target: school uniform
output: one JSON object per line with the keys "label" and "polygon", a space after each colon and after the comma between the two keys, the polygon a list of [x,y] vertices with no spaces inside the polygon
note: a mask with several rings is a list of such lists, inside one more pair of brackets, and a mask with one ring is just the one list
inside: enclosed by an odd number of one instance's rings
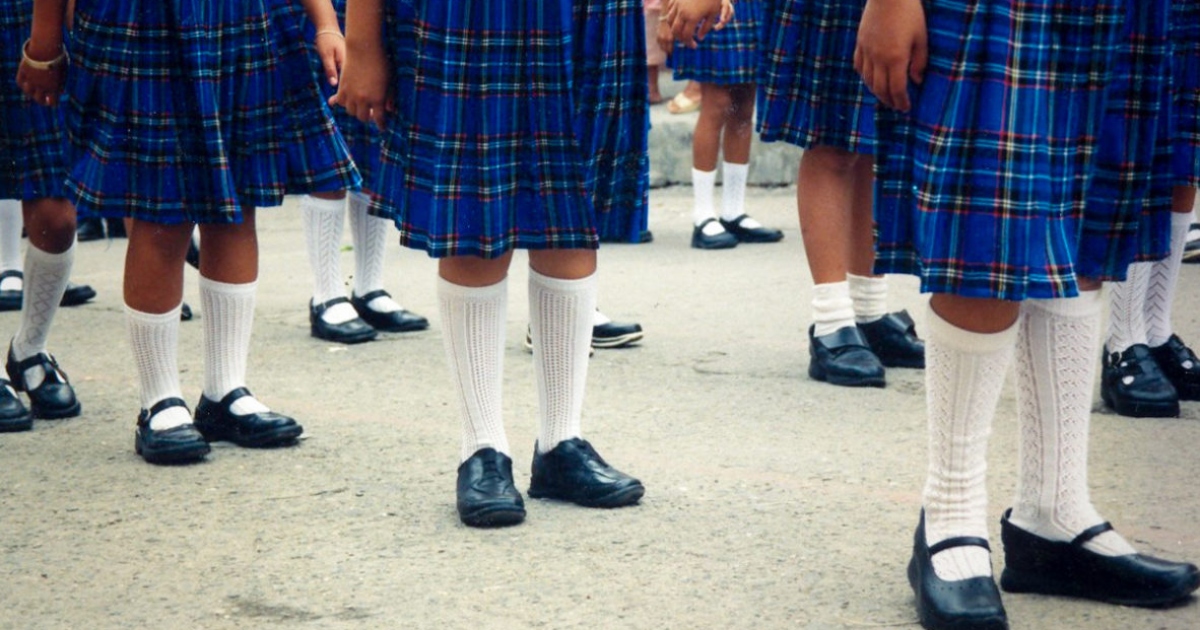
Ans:
{"label": "school uniform", "polygon": [[1177,179],[1176,185],[1200,187],[1200,0],[1174,0],[1171,24],[1171,34],[1173,50],[1171,58],[1174,65],[1173,86],[1174,138],[1173,170]]}
{"label": "school uniform", "polygon": [[694,80],[699,82],[720,85],[732,85],[753,84],[757,79],[760,49],[760,25],[763,13],[763,3],[759,0],[745,0],[737,3],[733,19],[721,31],[712,31],[693,50],[677,42],[670,54],[668,64],[673,70],[675,80]]}

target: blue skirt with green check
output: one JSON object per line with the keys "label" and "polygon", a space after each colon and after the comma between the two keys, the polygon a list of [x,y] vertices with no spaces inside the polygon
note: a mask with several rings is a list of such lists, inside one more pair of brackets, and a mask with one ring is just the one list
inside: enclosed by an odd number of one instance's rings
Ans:
{"label": "blue skirt with green check", "polygon": [[667,63],[673,70],[675,80],[694,80],[699,82],[720,85],[742,85],[755,83],[758,76],[761,32],[760,27],[763,15],[762,0],[741,0],[735,4],[735,16],[721,31],[711,31],[694,50],[676,42]]}
{"label": "blue skirt with green check", "polygon": [[1200,0],[1174,0],[1171,37],[1173,45],[1172,61],[1175,65],[1174,78],[1175,82],[1173,109],[1175,120],[1173,167],[1178,185],[1200,187]]}

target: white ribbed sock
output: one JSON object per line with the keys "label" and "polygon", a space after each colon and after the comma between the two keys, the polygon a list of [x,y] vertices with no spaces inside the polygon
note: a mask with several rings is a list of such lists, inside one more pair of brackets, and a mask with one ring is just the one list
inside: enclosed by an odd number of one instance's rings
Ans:
{"label": "white ribbed sock", "polygon": [[1149,280],[1151,263],[1134,263],[1128,266],[1126,281],[1110,283],[1110,311],[1108,337],[1104,347],[1108,353],[1122,353],[1134,344],[1146,344],[1148,340],[1144,306]]}
{"label": "white ribbed sock", "polygon": [[[139,382],[142,409],[149,409],[158,402],[167,398],[182,398],[177,362],[181,305],[163,314],[155,314],[138,311],[125,305],[126,322]],[[192,418],[185,407],[169,407],[151,418],[150,429],[163,430],[192,423]]]}
{"label": "white ribbed sock", "polygon": [[[703,171],[693,168],[692,175],[694,206],[693,204],[693,225],[698,226],[708,219],[716,218],[714,199],[716,171]],[[705,226],[704,233],[710,236],[725,231],[716,221]]]}
{"label": "white ribbed sock", "polygon": [[[30,243],[25,254],[24,281],[25,285],[20,325],[12,341],[13,354],[19,361],[45,351],[51,326],[57,312],[73,266],[75,250],[73,245],[65,251],[57,254],[45,252]],[[26,383],[30,389],[38,387],[46,374],[41,366],[35,366],[25,371]]]}
{"label": "white ribbed sock", "polygon": [[[22,263],[20,250],[23,219],[21,202],[16,200],[0,200],[0,271],[22,270]],[[21,290],[20,279],[5,279],[0,289],[7,290]]]}
{"label": "white ribbed sock", "polygon": [[507,296],[507,279],[487,287],[469,287],[457,285],[439,277],[438,284],[439,307],[443,330],[443,344],[460,405],[462,437],[459,462],[466,460],[478,450],[489,447],[507,455],[509,451],[502,415],[502,383],[506,326]]}
{"label": "white ribbed sock", "polygon": [[721,218],[727,221],[731,221],[744,214],[745,197],[748,175],[748,164],[738,164],[722,162],[722,201]]}
{"label": "white ribbed sock", "polygon": [[529,273],[529,303],[531,332],[534,350],[534,372],[538,390],[540,414],[538,452],[546,453],[565,440],[581,437],[581,417],[588,372],[588,360],[592,334],[592,318],[595,311],[597,291],[596,273],[577,280],[564,280],[543,275],[530,268]]}
{"label": "white ribbed sock", "polygon": [[[313,304],[318,305],[335,298],[346,296],[340,265],[342,237],[344,226],[346,201],[342,199],[325,199],[305,194],[299,203],[304,224],[309,258],[314,277]],[[338,304],[325,311],[321,318],[332,325],[356,319],[357,314],[350,304]]]}
{"label": "white ribbed sock", "polygon": [[[1016,339],[1017,324],[1002,332],[988,334],[969,332],[954,326],[937,315],[931,308],[928,312],[928,338],[926,344],[926,389],[929,430],[929,469],[923,495],[927,543],[932,545],[948,538],[963,536],[988,538],[987,517],[986,466],[987,446],[997,405]],[[992,575],[988,550],[977,547],[956,547],[935,554],[932,559],[936,574],[945,581]]]}
{"label": "white ribbed sock", "polygon": [[[1049,300],[1028,300],[1023,303],[1017,346],[1017,374],[1020,435],[1019,450],[1020,472],[1011,522],[1020,528],[1050,540],[1068,542],[1087,528],[1104,522],[1090,501],[1087,483],[1088,436],[1096,368],[1095,352],[1099,343],[1102,306],[1100,291],[1082,292],[1080,297]],[[1109,531],[1085,543],[1086,548],[1105,555],[1134,554],[1134,549],[1115,532]]]}
{"label": "white ribbed sock", "polygon": [[[390,221],[372,216],[368,212],[370,198],[361,193],[351,193],[349,209],[355,256],[354,295],[363,296],[373,291],[383,289],[383,275],[387,235],[395,231]],[[368,307],[377,312],[393,312],[403,308],[391,298],[381,296],[368,302]]]}
{"label": "white ribbed sock", "polygon": [[841,328],[855,326],[855,312],[848,281],[816,284],[813,289],[812,308],[812,319],[814,326],[814,337],[820,337],[835,332]]}
{"label": "white ribbed sock", "polygon": [[[247,363],[254,317],[257,282],[238,284],[223,283],[201,276],[199,283],[201,306],[204,313],[204,356],[205,374],[203,392],[205,397],[218,403],[232,390],[246,385]],[[269,411],[267,407],[252,397],[247,396],[236,400],[230,409],[237,414],[245,414]]]}
{"label": "white ribbed sock", "polygon": [[1191,213],[1173,213],[1171,215],[1171,234],[1170,253],[1165,259],[1150,263],[1147,292],[1144,303],[1144,312],[1147,330],[1148,346],[1155,347],[1165,344],[1173,333],[1171,318],[1172,305],[1182,264],[1183,250],[1186,244],[1187,233],[1193,217]]}
{"label": "white ribbed sock", "polygon": [[849,293],[852,300],[856,323],[866,324],[877,321],[887,315],[887,305],[888,285],[885,277],[860,276],[848,273]]}

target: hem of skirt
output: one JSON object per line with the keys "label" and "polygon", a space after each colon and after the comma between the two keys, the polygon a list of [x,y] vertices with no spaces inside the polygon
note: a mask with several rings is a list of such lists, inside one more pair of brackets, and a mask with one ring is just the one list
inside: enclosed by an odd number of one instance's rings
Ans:
{"label": "hem of skirt", "polygon": [[1058,282],[1048,281],[1027,281],[1021,284],[1007,283],[1005,287],[997,287],[996,283],[983,279],[983,273],[973,277],[963,278],[961,274],[953,275],[932,273],[926,269],[917,261],[906,258],[892,258],[877,258],[873,271],[877,274],[899,274],[917,276],[920,281],[920,293],[949,294],[970,298],[993,299],[1018,302],[1031,299],[1055,299],[1075,297],[1079,295],[1078,285],[1074,277],[1062,279]]}
{"label": "hem of skirt", "polygon": [[673,80],[678,81],[689,80],[708,84],[728,86],[745,85],[754,85],[757,81],[756,73],[752,72],[744,75],[740,74],[734,75],[714,75],[697,72],[693,70],[673,70]]}
{"label": "hem of skirt", "polygon": [[399,241],[402,246],[427,253],[430,258],[469,257],[488,259],[499,258],[514,250],[583,249],[595,250],[599,248],[599,239],[595,237],[551,241],[543,240],[532,240],[528,237],[522,237],[499,239],[494,243],[485,246],[479,243],[465,243],[461,241],[450,242],[437,240],[401,229]]}
{"label": "hem of skirt", "polygon": [[757,130],[760,140],[765,143],[781,141],[805,149],[821,146],[829,146],[842,149],[852,153],[873,156],[876,150],[875,141],[855,141],[844,136],[836,137],[830,137],[826,134],[809,131],[805,132],[789,127],[777,127],[764,129],[760,125]]}

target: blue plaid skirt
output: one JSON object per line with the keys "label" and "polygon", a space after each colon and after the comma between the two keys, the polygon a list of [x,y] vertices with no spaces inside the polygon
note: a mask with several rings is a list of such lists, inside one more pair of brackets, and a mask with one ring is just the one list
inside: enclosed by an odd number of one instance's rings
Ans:
{"label": "blue plaid skirt", "polygon": [[758,129],[764,141],[784,141],[801,147],[832,146],[858,153],[873,154],[875,134],[874,112],[876,101],[854,69],[853,60],[858,28],[865,0],[765,0],[763,27],[763,48],[758,88]]}
{"label": "blue plaid skirt", "polygon": [[241,221],[242,206],[279,206],[286,194],[354,189],[361,184],[344,141],[336,130],[312,69],[300,6],[288,0],[77,0],[66,118],[73,151],[67,189],[80,210],[162,223],[225,223]]}
{"label": "blue plaid skirt", "polygon": [[[1115,75],[1116,50],[1129,48],[1131,39],[1141,39],[1148,53],[1129,59],[1136,65],[1162,54],[1156,34],[1136,32],[1153,22],[1153,32],[1162,29],[1166,0],[1084,0],[1065,13],[1054,0],[977,2],[954,0],[926,6],[931,58],[923,85],[913,87],[914,106],[909,115],[879,108],[877,118],[876,218],[878,225],[877,272],[920,275],[923,291],[1012,300],[1076,296],[1078,276],[1120,277],[1138,247],[1112,253],[1106,241],[1137,229],[1138,220],[1116,226],[1106,223],[1103,235],[1083,226],[1097,199],[1087,191],[1097,170],[1101,130],[1112,122],[1114,111],[1123,110],[1128,123],[1113,131],[1112,146],[1147,144],[1157,135],[1156,101],[1134,91],[1106,106],[1108,79]],[[1132,66],[1129,75],[1149,79],[1151,96],[1161,87],[1159,70]],[[1127,163],[1131,179],[1140,180],[1152,163]],[[1124,199],[1112,200],[1109,211],[1120,215],[1129,206]],[[1137,20],[1125,19],[1135,6],[1142,11]],[[1097,268],[1080,268],[1080,260]]]}
{"label": "blue plaid skirt", "polygon": [[1175,130],[1174,141],[1173,169],[1179,185],[1200,187],[1200,0],[1174,0],[1171,36],[1174,48],[1173,55],[1175,88],[1174,97]]}
{"label": "blue plaid skirt", "polygon": [[33,0],[0,0],[0,125],[0,199],[32,200],[50,197],[65,197],[63,186],[66,179],[65,136],[61,129],[60,110],[36,105],[22,93],[16,82],[16,74],[22,57],[21,48],[30,32]]}
{"label": "blue plaid skirt", "polygon": [[762,0],[742,0],[736,3],[734,18],[720,31],[712,31],[694,50],[677,43],[674,47],[666,64],[673,69],[675,80],[693,80],[705,83],[721,85],[739,85],[755,83],[758,77],[760,28],[763,14]]}
{"label": "blue plaid skirt", "polygon": [[515,248],[596,248],[598,244],[593,210],[586,187],[586,161],[575,128],[577,114],[573,94],[573,3],[568,0],[520,0],[513,2],[461,2],[453,0],[389,0],[385,31],[391,59],[396,107],[383,134],[379,172],[375,178],[372,212],[396,221],[403,245],[426,251],[432,257],[461,256],[496,258]]}
{"label": "blue plaid skirt", "polygon": [[641,0],[601,0],[593,2],[575,2],[575,55],[576,131],[587,157],[587,186],[596,212],[597,228],[601,241],[638,243],[641,233],[648,228],[649,136],[649,89],[645,51],[646,39],[644,14]]}

